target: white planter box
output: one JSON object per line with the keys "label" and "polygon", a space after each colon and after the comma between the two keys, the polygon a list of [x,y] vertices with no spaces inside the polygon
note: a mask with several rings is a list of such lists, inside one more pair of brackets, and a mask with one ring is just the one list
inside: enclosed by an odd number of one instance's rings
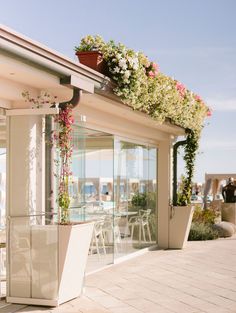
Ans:
{"label": "white planter box", "polygon": [[178,249],[183,249],[187,242],[190,229],[194,210],[194,206],[175,206],[177,207],[173,207],[173,208],[170,219],[169,228],[169,248]]}
{"label": "white planter box", "polygon": [[[55,225],[31,226],[30,239],[30,250],[27,254],[27,260],[22,258],[23,262],[27,261],[27,264],[30,265],[29,275],[22,281],[18,275],[20,267],[19,260],[15,268],[13,261],[11,265],[10,282],[9,294],[7,297],[7,302],[29,304],[56,306],[77,297],[81,295],[83,286],[84,275],[87,259],[90,244],[93,230],[93,223],[85,223],[74,225]],[[24,268],[24,263],[21,267]]]}

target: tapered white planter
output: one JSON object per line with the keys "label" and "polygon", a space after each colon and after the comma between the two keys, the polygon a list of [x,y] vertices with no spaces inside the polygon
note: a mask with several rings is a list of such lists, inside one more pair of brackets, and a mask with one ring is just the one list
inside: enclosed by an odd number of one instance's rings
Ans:
{"label": "tapered white planter", "polygon": [[176,206],[171,209],[173,210],[172,211],[170,216],[169,231],[169,248],[177,249],[181,249],[184,248],[187,242],[190,229],[194,210],[194,206]]}
{"label": "tapered white planter", "polygon": [[60,241],[59,250],[59,285],[58,304],[65,302],[73,298],[80,296],[82,292],[84,277],[88,254],[91,241],[94,223],[91,223],[79,224],[81,225],[67,226],[63,225],[59,226],[59,243]]}
{"label": "tapered white planter", "polygon": [[[24,234],[25,238],[25,248],[24,253],[21,258],[23,263],[20,265],[20,257],[16,263],[11,259],[10,273],[11,272],[9,284],[9,293],[7,297],[7,302],[27,304],[55,306],[80,296],[82,292],[86,263],[93,230],[93,222],[73,225],[40,225],[30,226],[29,234]],[[10,251],[14,255],[14,251]],[[14,249],[14,242],[12,246]],[[18,248],[19,242],[16,246]]]}

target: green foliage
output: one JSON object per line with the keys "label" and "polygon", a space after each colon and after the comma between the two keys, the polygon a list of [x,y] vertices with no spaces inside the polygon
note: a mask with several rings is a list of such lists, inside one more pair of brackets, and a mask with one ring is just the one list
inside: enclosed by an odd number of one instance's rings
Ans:
{"label": "green foliage", "polygon": [[167,121],[184,128],[186,131],[187,143],[185,146],[185,153],[184,160],[186,164],[186,176],[181,194],[178,201],[180,205],[190,204],[192,178],[193,178],[195,159],[200,133],[202,129],[205,117],[211,114],[210,110],[199,96],[186,88],[183,84],[172,78],[167,76],[160,72],[158,64],[150,61],[143,53],[132,50],[120,43],[116,44],[113,40],[106,43],[100,36],[92,36],[90,35],[83,38],[79,46],[75,47],[75,51],[84,51],[97,50],[101,52],[107,64],[109,75],[115,83],[113,91],[126,104],[134,109],[147,114],[159,123]]}
{"label": "green foliage", "polygon": [[219,216],[219,212],[215,210],[211,209],[202,210],[201,208],[196,206],[194,211],[192,223],[188,240],[210,240],[215,239],[219,237],[219,232],[215,229],[214,228],[215,219]]}
{"label": "green foliage", "polygon": [[142,193],[138,192],[134,194],[131,201],[131,209],[130,207],[131,211],[133,207],[134,210],[141,209],[151,209],[152,213],[156,211],[156,193],[154,192],[148,192]]}
{"label": "green foliage", "polygon": [[215,221],[219,215],[219,212],[215,210],[211,209],[206,209],[202,210],[201,208],[197,207],[196,206],[193,216],[193,223],[205,224],[212,225],[216,222]]}
{"label": "green foliage", "polygon": [[58,202],[59,206],[61,209],[61,224],[65,224],[69,223],[69,211],[70,201],[69,192],[65,192],[67,191],[64,192],[59,194],[58,198]]}
{"label": "green foliage", "polygon": [[80,45],[75,47],[75,51],[90,51],[97,50],[103,54],[103,57],[107,64],[109,71],[109,76],[113,79],[116,84],[113,90],[116,95],[120,97],[122,101],[134,109],[146,113],[154,119],[161,123],[169,119],[173,124],[178,125],[186,129],[190,129],[196,132],[200,132],[202,128],[204,119],[211,112],[200,97],[189,90],[182,84],[176,80],[161,73],[157,64],[151,61],[142,53],[133,50],[120,43],[117,44],[113,41],[106,42],[99,36],[93,36],[89,35],[81,39]]}
{"label": "green foliage", "polygon": [[80,45],[75,47],[75,51],[77,52],[84,51],[94,51],[96,50],[101,51],[103,48],[105,44],[105,43],[101,37],[97,35],[98,36],[91,36],[89,35],[81,39]]}
{"label": "green foliage", "polygon": [[213,229],[213,225],[200,222],[201,223],[196,222],[198,223],[192,223],[189,235],[188,240],[192,241],[203,240],[211,240],[216,239],[220,236],[219,235],[217,231]]}
{"label": "green foliage", "polygon": [[177,196],[177,204],[181,206],[182,206],[190,204],[191,200],[192,186],[192,181],[194,173],[196,154],[199,144],[199,136],[200,134],[198,132],[187,129],[186,132],[187,136],[186,137],[186,144],[184,148],[184,158],[185,164],[186,176],[182,176],[182,182],[180,191]]}
{"label": "green foliage", "polygon": [[188,205],[190,200],[191,194],[187,193],[188,188],[187,185],[187,180],[183,174],[181,177],[181,183],[179,187],[179,192],[177,194],[177,205],[180,206],[184,206]]}
{"label": "green foliage", "polygon": [[139,193],[134,194],[132,198],[131,203],[134,206],[139,206],[145,208],[147,203],[147,194],[145,193],[141,193],[137,192]]}

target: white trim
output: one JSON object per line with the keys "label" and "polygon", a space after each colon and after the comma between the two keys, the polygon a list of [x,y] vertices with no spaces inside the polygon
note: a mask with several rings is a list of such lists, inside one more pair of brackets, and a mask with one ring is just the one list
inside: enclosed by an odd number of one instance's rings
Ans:
{"label": "white trim", "polygon": [[52,115],[59,114],[59,108],[40,108],[38,109],[18,109],[6,110],[6,116],[17,116],[34,115]]}
{"label": "white trim", "polygon": [[149,148],[154,148],[158,149],[158,143],[148,142],[146,140],[142,140],[135,137],[133,138],[122,136],[117,135],[113,135],[115,140],[121,141],[129,143],[132,143],[138,145],[145,146]]}
{"label": "white trim", "polygon": [[39,43],[16,32],[15,31],[0,24],[0,36],[1,34],[0,43],[1,49],[6,50],[15,54],[25,59],[27,59],[42,65],[58,73],[65,75],[71,75],[73,71],[78,76],[79,76],[86,81],[94,84],[96,82],[98,86],[104,83],[104,79],[109,83],[110,79],[102,74],[78,62],[76,62],[65,56]]}

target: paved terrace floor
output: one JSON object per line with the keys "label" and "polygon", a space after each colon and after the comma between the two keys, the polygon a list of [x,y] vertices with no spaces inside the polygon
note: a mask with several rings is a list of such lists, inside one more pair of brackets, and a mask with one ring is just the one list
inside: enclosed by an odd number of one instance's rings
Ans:
{"label": "paved terrace floor", "polygon": [[201,313],[205,312],[214,313],[236,313],[236,237],[203,242],[189,242],[185,250],[151,251],[133,259],[106,269],[86,277],[86,291],[84,296],[71,301],[57,308],[50,308],[16,305],[8,305],[1,301],[0,313],[15,312],[76,313],[138,313],[142,312],[149,313]]}

